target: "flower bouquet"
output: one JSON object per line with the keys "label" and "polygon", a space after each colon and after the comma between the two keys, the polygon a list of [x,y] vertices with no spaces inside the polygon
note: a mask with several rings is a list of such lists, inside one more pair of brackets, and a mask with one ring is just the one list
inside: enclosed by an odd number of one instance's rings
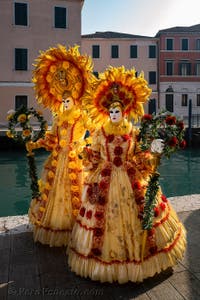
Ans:
{"label": "flower bouquet", "polygon": [[142,222],[142,227],[144,231],[143,237],[142,250],[142,260],[147,236],[147,231],[152,229],[153,225],[153,220],[155,213],[154,209],[156,204],[156,198],[159,188],[159,178],[160,174],[158,173],[157,169],[160,163],[161,158],[164,157],[170,158],[171,155],[180,149],[185,148],[186,144],[184,137],[184,125],[183,121],[171,113],[167,111],[163,111],[157,114],[146,114],[142,117],[139,135],[140,147],[142,151],[150,151],[156,160],[156,164],[154,172],[150,176],[145,196],[144,208]]}
{"label": "flower bouquet", "polygon": [[[41,112],[37,111],[33,108],[27,108],[22,106],[16,111],[12,110],[8,112],[7,121],[8,119],[8,127],[7,136],[13,139],[17,142],[25,145],[28,151],[27,155],[29,167],[29,174],[31,179],[31,183],[32,197],[37,197],[39,194],[39,188],[38,184],[37,171],[35,163],[34,154],[31,149],[28,148],[29,143],[34,142],[44,137],[46,131],[48,126]],[[36,130],[31,124],[31,119],[32,117],[36,119],[39,123],[39,130]]]}

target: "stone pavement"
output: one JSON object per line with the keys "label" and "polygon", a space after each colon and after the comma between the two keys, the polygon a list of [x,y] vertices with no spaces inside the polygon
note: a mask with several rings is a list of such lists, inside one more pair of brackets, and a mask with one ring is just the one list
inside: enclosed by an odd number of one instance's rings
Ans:
{"label": "stone pavement", "polygon": [[121,285],[117,283],[101,283],[92,281],[78,276],[71,272],[67,264],[66,248],[52,248],[33,242],[31,228],[29,224],[27,215],[22,216],[6,217],[0,218],[0,300],[32,299],[55,300],[53,299],[102,300],[115,300],[119,299],[126,300],[130,299],[145,300],[195,300],[200,299],[200,195],[190,195],[188,196],[169,198],[170,201],[187,229],[188,234],[187,238],[188,244],[186,253],[184,258],[174,269],[173,274],[169,272],[164,272],[151,278],[145,280],[141,283],[137,284],[131,282]]}

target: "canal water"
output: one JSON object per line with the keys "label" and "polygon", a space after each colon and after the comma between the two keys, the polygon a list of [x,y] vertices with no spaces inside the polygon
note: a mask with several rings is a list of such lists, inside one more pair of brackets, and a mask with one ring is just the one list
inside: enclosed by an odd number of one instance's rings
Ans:
{"label": "canal water", "polygon": [[[6,216],[26,214],[27,213],[31,198],[31,194],[30,183],[26,153],[18,150],[19,151],[1,151],[0,154],[0,216]],[[159,169],[160,175],[160,184],[164,194],[168,197],[179,196],[193,194],[200,194],[200,151],[199,147],[194,149],[188,149],[180,151],[172,156],[170,159],[163,159]],[[48,153],[38,150],[35,157],[39,178],[44,161],[47,157]]]}

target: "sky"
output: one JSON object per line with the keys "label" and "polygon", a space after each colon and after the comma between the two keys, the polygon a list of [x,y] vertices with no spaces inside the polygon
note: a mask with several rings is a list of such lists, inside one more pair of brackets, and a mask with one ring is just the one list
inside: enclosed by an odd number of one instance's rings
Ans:
{"label": "sky", "polygon": [[159,30],[179,26],[192,26],[200,23],[200,0],[123,0],[84,0],[84,4],[82,10],[82,34],[94,33],[97,31],[110,31],[154,37]]}

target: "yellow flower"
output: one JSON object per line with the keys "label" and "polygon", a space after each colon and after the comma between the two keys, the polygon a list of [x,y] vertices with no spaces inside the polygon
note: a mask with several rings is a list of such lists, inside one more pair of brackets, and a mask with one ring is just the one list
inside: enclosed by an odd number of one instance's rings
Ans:
{"label": "yellow flower", "polygon": [[31,132],[29,129],[25,129],[25,131],[24,129],[22,133],[23,135],[23,136],[27,137],[28,136],[32,133]]}
{"label": "yellow flower", "polygon": [[20,114],[17,119],[18,122],[23,123],[25,122],[27,118],[26,115],[27,114]]}
{"label": "yellow flower", "polygon": [[71,158],[75,158],[76,156],[76,152],[74,151],[70,151],[69,154],[70,159]]}
{"label": "yellow flower", "polygon": [[55,160],[52,160],[51,165],[54,167],[58,166],[57,165],[57,160],[53,159]]}
{"label": "yellow flower", "polygon": [[56,157],[58,154],[59,153],[55,150],[53,150],[52,153],[53,157]]}
{"label": "yellow flower", "polygon": [[49,73],[46,77],[46,80],[49,84],[52,80],[52,77]]}
{"label": "yellow flower", "polygon": [[9,138],[13,138],[15,136],[10,132],[12,131],[7,131],[6,134]]}
{"label": "yellow flower", "polygon": [[78,213],[79,213],[79,209],[74,209],[72,212],[75,217],[77,217]]}
{"label": "yellow flower", "polygon": [[59,144],[61,148],[63,148],[67,146],[67,144],[66,140],[62,140],[64,139],[60,140]]}
{"label": "yellow flower", "polygon": [[75,169],[77,166],[77,164],[73,161],[71,162],[69,162],[68,167],[71,169]]}
{"label": "yellow flower", "polygon": [[39,207],[39,210],[42,212],[46,211],[45,210],[45,208],[43,207]]}
{"label": "yellow flower", "polygon": [[64,61],[62,64],[62,65],[64,69],[68,69],[69,67],[69,62],[68,61]]}
{"label": "yellow flower", "polygon": [[45,189],[50,190],[51,189],[51,185],[47,182],[45,184]]}
{"label": "yellow flower", "polygon": [[54,172],[50,171],[48,173],[48,177],[50,178],[54,178]]}
{"label": "yellow flower", "polygon": [[43,199],[41,200],[47,201],[47,195],[46,194],[42,194],[41,198]]}
{"label": "yellow flower", "polygon": [[54,73],[55,72],[57,68],[56,65],[51,65],[50,70],[50,72]]}
{"label": "yellow flower", "polygon": [[7,117],[7,119],[8,121],[12,119],[13,115],[14,114],[9,114]]}
{"label": "yellow flower", "polygon": [[77,177],[78,176],[74,173],[69,173],[69,176],[70,180],[75,180]]}
{"label": "yellow flower", "polygon": [[81,203],[80,199],[77,197],[73,197],[72,200],[72,206],[75,208],[79,208]]}
{"label": "yellow flower", "polygon": [[42,180],[40,178],[38,181],[38,186],[41,187],[42,185]]}
{"label": "yellow flower", "polygon": [[71,191],[74,192],[78,192],[79,190],[79,186],[73,185],[71,187]]}

